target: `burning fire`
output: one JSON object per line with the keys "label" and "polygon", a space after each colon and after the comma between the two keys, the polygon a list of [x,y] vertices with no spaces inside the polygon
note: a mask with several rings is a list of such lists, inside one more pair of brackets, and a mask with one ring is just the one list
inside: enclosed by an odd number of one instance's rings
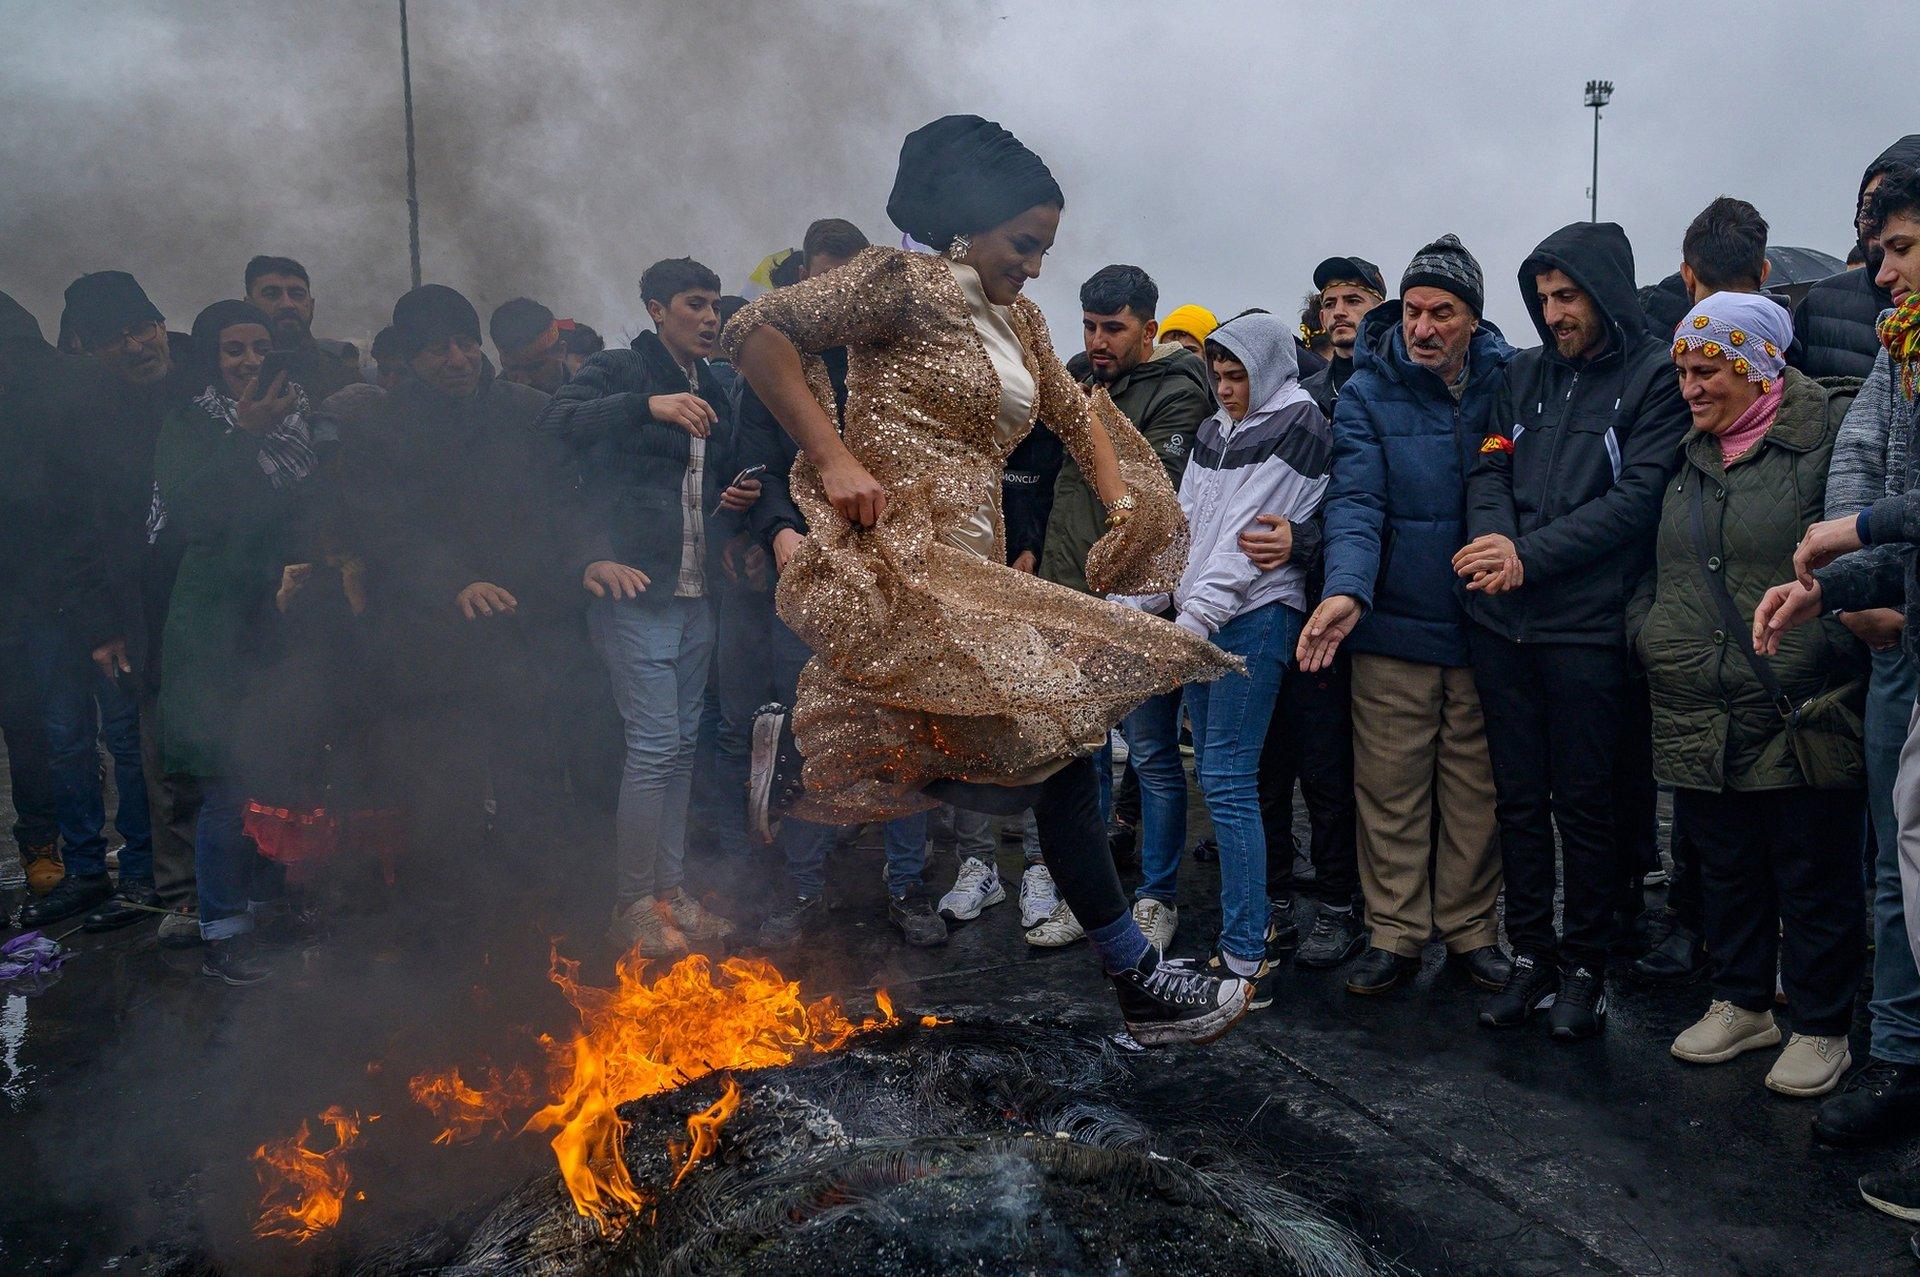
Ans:
{"label": "burning fire", "polygon": [[252,1155],[263,1188],[262,1211],[253,1229],[258,1236],[283,1236],[301,1244],[338,1223],[351,1181],[344,1156],[359,1140],[361,1117],[335,1106],[320,1113],[319,1120],[333,1129],[334,1147],[322,1153],[307,1146],[311,1131],[304,1118],[294,1136],[261,1144]]}
{"label": "burning fire", "polygon": [[457,1066],[440,1073],[422,1073],[409,1080],[409,1091],[413,1099],[447,1124],[432,1142],[442,1146],[469,1142],[492,1128],[496,1138],[509,1132],[508,1113],[534,1105],[533,1081],[524,1068],[516,1067],[503,1077],[496,1067],[488,1066],[485,1078],[478,1087],[465,1083]]}
{"label": "burning fire", "polygon": [[[630,954],[619,962],[613,989],[580,985],[577,963],[554,954],[551,977],[580,1015],[581,1031],[566,1048],[554,1043],[558,1097],[528,1121],[527,1130],[555,1130],[552,1145],[576,1209],[607,1230],[646,1204],[645,1196],[634,1184],[620,1150],[626,1126],[616,1112],[618,1105],[676,1088],[713,1072],[789,1064],[801,1051],[836,1051],[856,1034],[898,1023],[884,990],[875,996],[882,1017],[851,1023],[834,997],[803,1003],[799,987],[762,959],[728,958],[715,969],[704,955],[684,957],[651,985],[643,977],[646,961]],[[717,1103],[688,1122],[692,1141],[675,1183],[716,1146],[718,1129],[739,1105],[738,1087],[732,1084]]]}
{"label": "burning fire", "polygon": [[737,1082],[729,1077],[723,1094],[715,1103],[699,1113],[689,1116],[687,1124],[691,1143],[687,1146],[678,1146],[670,1150],[676,1158],[684,1157],[671,1184],[676,1189],[696,1163],[710,1155],[717,1146],[719,1129],[733,1114],[739,1106],[741,1095]]}

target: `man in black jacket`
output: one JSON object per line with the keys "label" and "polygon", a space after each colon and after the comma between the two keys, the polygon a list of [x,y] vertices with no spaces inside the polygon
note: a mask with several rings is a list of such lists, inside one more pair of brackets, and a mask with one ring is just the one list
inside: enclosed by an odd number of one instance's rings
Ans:
{"label": "man in black jacket", "polygon": [[1881,312],[1892,304],[1888,295],[1874,280],[1880,266],[1879,248],[1862,233],[1868,200],[1888,170],[1896,165],[1912,168],[1920,167],[1920,134],[1909,134],[1895,141],[1866,168],[1856,197],[1855,235],[1866,260],[1866,268],[1848,270],[1812,285],[1793,316],[1797,350],[1796,366],[1811,377],[1848,376],[1864,378],[1870,374],[1879,346],[1874,327]]}
{"label": "man in black jacket", "polygon": [[588,606],[589,633],[609,672],[626,731],[627,749],[616,826],[617,897],[610,941],[653,958],[678,956],[694,941],[722,940],[734,927],[684,889],[684,856],[692,769],[715,631],[712,598],[724,576],[722,550],[741,513],[758,497],[758,483],[732,484],[734,452],[724,393],[706,362],[718,337],[719,278],[699,262],[684,258],[657,262],[643,273],[639,290],[656,330],[638,335],[629,349],[605,351],[589,359],[541,412],[538,429],[569,447],[596,534],[612,542],[613,557],[645,578],[639,592],[596,597]]}
{"label": "man in black jacket", "polygon": [[350,343],[316,338],[311,330],[316,305],[307,270],[297,261],[287,257],[261,255],[251,258],[244,271],[245,296],[270,317],[275,348],[292,353],[298,362],[292,378],[306,391],[310,404],[317,405],[343,387],[358,381],[358,352]]}
{"label": "man in black jacket", "polygon": [[1353,371],[1353,353],[1362,318],[1385,300],[1385,281],[1377,265],[1354,256],[1329,257],[1317,266],[1312,278],[1319,297],[1319,323],[1330,339],[1332,355],[1326,367],[1301,378],[1301,387],[1309,393],[1330,421],[1340,392]]}
{"label": "man in black jacket", "polygon": [[[1506,885],[1506,922],[1516,955],[1511,977],[1479,1017],[1490,1027],[1522,1024],[1552,997],[1552,1035],[1566,1041],[1600,1032],[1606,1015],[1604,980],[1611,909],[1619,887],[1613,767],[1629,690],[1624,604],[1647,565],[1664,482],[1672,475],[1689,422],[1662,339],[1649,334],[1636,297],[1631,247],[1616,223],[1575,223],[1550,235],[1520,267],[1519,283],[1544,345],[1519,353],[1507,366],[1490,433],[1468,482],[1467,543],[1454,558],[1469,616],[1473,667],[1487,722]],[[1564,939],[1554,937],[1555,824],[1564,848]]]}

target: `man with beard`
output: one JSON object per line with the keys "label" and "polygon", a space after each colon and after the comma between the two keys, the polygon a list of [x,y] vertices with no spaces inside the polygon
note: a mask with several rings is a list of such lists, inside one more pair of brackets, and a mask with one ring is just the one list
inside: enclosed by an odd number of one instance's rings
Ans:
{"label": "man with beard", "polygon": [[358,380],[358,353],[347,343],[317,339],[311,334],[315,302],[305,267],[289,257],[261,255],[250,259],[244,271],[245,298],[269,316],[275,348],[298,356],[292,379],[306,390],[310,403],[318,404],[338,390]]}
{"label": "man with beard", "polygon": [[[1569,1042],[1599,1033],[1606,1020],[1605,980],[1612,907],[1627,870],[1618,863],[1615,772],[1630,689],[1623,619],[1628,599],[1649,565],[1664,483],[1675,473],[1689,422],[1664,340],[1649,332],[1636,296],[1631,246],[1618,224],[1579,222],[1545,239],[1520,267],[1520,286],[1544,345],[1518,353],[1506,366],[1492,421],[1468,481],[1467,543],[1452,559],[1464,587],[1475,680],[1484,709],[1497,798],[1508,935],[1516,953],[1510,977],[1479,1014],[1484,1027],[1517,1027],[1549,1005],[1552,1037]],[[1560,835],[1564,905],[1562,935],[1555,935],[1556,826]]]}
{"label": "man with beard", "polygon": [[566,361],[567,348],[555,317],[547,307],[530,298],[520,297],[510,300],[497,307],[489,318],[488,331],[500,356],[500,375],[503,379],[551,394],[558,390],[570,376]]}
{"label": "man with beard", "polygon": [[1881,313],[1892,305],[1889,293],[1876,281],[1881,261],[1879,245],[1866,233],[1869,199],[1894,166],[1920,167],[1920,134],[1909,134],[1895,141],[1865,169],[1857,195],[1854,226],[1865,269],[1850,269],[1813,285],[1793,315],[1797,349],[1789,353],[1800,370],[1814,377],[1837,376],[1868,377],[1880,348],[1874,325]]}
{"label": "man with beard", "polygon": [[1354,372],[1336,406],[1332,479],[1324,510],[1326,574],[1322,600],[1308,620],[1296,649],[1301,668],[1310,674],[1329,667],[1342,645],[1351,649],[1355,787],[1360,875],[1373,946],[1347,972],[1349,993],[1382,994],[1413,974],[1424,946],[1436,935],[1481,987],[1496,991],[1507,979],[1509,965],[1497,945],[1500,874],[1494,847],[1493,789],[1480,699],[1471,674],[1465,621],[1449,560],[1464,542],[1465,478],[1488,426],[1510,348],[1481,314],[1484,293],[1480,265],[1451,233],[1423,247],[1402,276],[1400,300],[1377,307],[1360,325]]}
{"label": "man with beard", "polygon": [[1353,373],[1353,352],[1362,318],[1385,300],[1385,283],[1377,265],[1356,256],[1329,257],[1317,266],[1312,278],[1319,297],[1319,324],[1331,343],[1331,356],[1327,368],[1302,378],[1301,384],[1330,419],[1340,390]]}

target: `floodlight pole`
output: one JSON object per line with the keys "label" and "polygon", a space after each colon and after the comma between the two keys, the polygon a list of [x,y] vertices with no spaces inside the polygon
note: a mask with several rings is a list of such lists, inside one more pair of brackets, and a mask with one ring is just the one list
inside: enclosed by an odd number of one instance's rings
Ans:
{"label": "floodlight pole", "polygon": [[413,101],[411,85],[407,0],[399,0],[405,131],[407,192],[409,219],[410,262],[412,287],[418,288],[422,281],[419,222],[419,204],[417,194]]}
{"label": "floodlight pole", "polygon": [[1592,160],[1592,183],[1589,188],[1590,204],[1590,221],[1597,222],[1598,145],[1601,109],[1610,102],[1614,87],[1611,81],[1589,80],[1585,89],[1585,105],[1594,111],[1594,124]]}

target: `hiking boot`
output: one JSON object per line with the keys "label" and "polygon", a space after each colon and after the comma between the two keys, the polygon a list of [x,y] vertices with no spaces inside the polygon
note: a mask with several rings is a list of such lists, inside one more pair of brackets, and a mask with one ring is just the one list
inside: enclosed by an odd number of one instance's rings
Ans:
{"label": "hiking boot", "polygon": [[734,934],[736,928],[734,923],[708,908],[698,899],[681,888],[675,888],[661,899],[674,923],[689,941],[723,940]]}
{"label": "hiking boot", "polygon": [[262,983],[273,975],[273,969],[262,957],[257,943],[249,933],[232,937],[207,941],[201,974],[217,979],[230,986],[241,987]]}
{"label": "hiking boot", "polygon": [[1816,1140],[1838,1147],[1861,1147],[1903,1140],[1920,1132],[1920,1065],[1898,1063],[1870,1057],[1864,1066],[1847,1079],[1841,1092],[1822,1102],[1811,1127]]}
{"label": "hiking boot", "polygon": [[1050,871],[1044,864],[1029,865],[1023,873],[1019,897],[1021,924],[1024,930],[1037,926],[1051,915],[1060,902]]}
{"label": "hiking boot", "polygon": [[1511,973],[1505,985],[1484,1003],[1478,1017],[1479,1023],[1487,1028],[1508,1028],[1523,1025],[1537,1012],[1554,1006],[1560,990],[1561,978],[1556,964],[1532,953],[1520,952],[1513,958]]}
{"label": "hiking boot", "polygon": [[180,949],[198,947],[202,942],[197,911],[175,911],[168,913],[160,919],[157,931],[157,941],[162,948]]}
{"label": "hiking boot", "polygon": [[1897,1218],[1911,1222],[1920,1222],[1920,1166],[1861,1176],[1857,1184],[1864,1200],[1873,1207]]}
{"label": "hiking boot", "polygon": [[1269,918],[1266,936],[1267,957],[1271,958],[1297,948],[1299,941],[1299,931],[1295,916],[1295,899],[1291,894],[1284,897],[1269,899]]}
{"label": "hiking boot", "polygon": [[1651,924],[1648,935],[1651,947],[1632,965],[1631,974],[1637,982],[1654,986],[1684,984],[1698,977],[1705,971],[1707,960],[1703,942],[1699,934],[1682,924],[1670,910],[1661,910],[1665,917]]}
{"label": "hiking boot", "polygon": [[112,896],[114,888],[109,874],[101,873],[95,875],[65,876],[43,896],[29,899],[22,905],[19,916],[19,926],[24,929],[35,928],[87,913]]}
{"label": "hiking boot", "polygon": [[647,895],[617,910],[606,936],[609,945],[622,953],[633,951],[643,958],[654,959],[677,958],[686,954],[689,946],[687,936],[679,927],[666,903]]}
{"label": "hiking boot", "polygon": [[782,814],[801,790],[802,758],[797,749],[791,729],[791,713],[788,707],[769,703],[758,710],[753,720],[747,802],[749,832],[763,845],[773,841]]}
{"label": "hiking boot", "polygon": [[974,920],[987,908],[1006,901],[1006,893],[996,866],[971,856],[962,859],[953,888],[940,898],[937,908],[938,913],[949,922]]}
{"label": "hiking boot", "polygon": [[1463,967],[1472,983],[1490,992],[1498,992],[1504,988],[1512,968],[1512,960],[1496,945],[1488,945],[1449,956]]}
{"label": "hiking boot", "polygon": [[1071,945],[1085,938],[1085,930],[1075,917],[1065,901],[1061,900],[1046,920],[1026,932],[1026,942],[1033,947],[1054,948]]}
{"label": "hiking boot", "polygon": [[1221,953],[1217,951],[1203,961],[1191,958],[1165,959],[1171,965],[1199,971],[1215,979],[1239,979],[1249,986],[1247,1011],[1264,1010],[1272,1004],[1273,996],[1270,978],[1275,965],[1269,960],[1263,958],[1254,974],[1248,975],[1234,971]]}
{"label": "hiking boot", "polygon": [[923,886],[915,884],[903,895],[888,897],[888,919],[899,929],[906,943],[918,947],[937,947],[945,944],[948,939],[947,925],[935,910]]}
{"label": "hiking boot", "polygon": [[1324,908],[1318,910],[1311,929],[1295,955],[1294,962],[1297,967],[1308,970],[1327,970],[1342,965],[1360,953],[1366,946],[1366,935],[1355,910],[1350,907],[1343,910]]}
{"label": "hiking boot", "polygon": [[1552,1038],[1561,1041],[1576,1041],[1598,1035],[1604,1028],[1608,1009],[1604,972],[1594,972],[1585,967],[1576,967],[1561,978],[1560,992],[1549,1013],[1549,1025]]}
{"label": "hiking boot", "polygon": [[1848,1040],[1845,1036],[1807,1035],[1795,1032],[1790,1036],[1788,1044],[1766,1076],[1764,1085],[1777,1093],[1797,1098],[1820,1096],[1834,1090],[1851,1064]]}
{"label": "hiking boot", "polygon": [[758,935],[759,945],[768,948],[786,948],[799,942],[811,926],[818,921],[823,910],[821,897],[796,896],[764,920]]}
{"label": "hiking boot", "polygon": [[1198,970],[1163,961],[1160,951],[1150,948],[1137,967],[1111,976],[1127,1030],[1143,1047],[1178,1042],[1202,1044],[1219,1038],[1246,1012],[1251,990],[1247,982],[1237,978],[1219,979]]}
{"label": "hiking boot", "polygon": [[20,845],[20,853],[29,892],[36,896],[44,896],[60,883],[65,873],[58,840],[51,840],[45,843],[28,843]]}
{"label": "hiking boot", "polygon": [[1178,911],[1175,906],[1151,897],[1143,897],[1136,900],[1132,908],[1132,916],[1151,946],[1163,952],[1169,948],[1177,930]]}
{"label": "hiking boot", "polygon": [[154,911],[161,908],[159,897],[152,887],[138,883],[130,884],[123,883],[106,901],[86,915],[82,925],[86,932],[102,932],[114,930],[154,917]]}
{"label": "hiking boot", "polygon": [[1348,993],[1364,996],[1384,994],[1416,973],[1420,964],[1418,958],[1405,956],[1380,948],[1370,948],[1349,970],[1346,986]]}
{"label": "hiking boot", "polygon": [[1678,1059],[1698,1064],[1716,1064],[1730,1060],[1747,1051],[1778,1045],[1780,1033],[1770,1010],[1754,1012],[1742,1009],[1725,1000],[1715,1000],[1700,1020],[1676,1037],[1669,1052]]}

